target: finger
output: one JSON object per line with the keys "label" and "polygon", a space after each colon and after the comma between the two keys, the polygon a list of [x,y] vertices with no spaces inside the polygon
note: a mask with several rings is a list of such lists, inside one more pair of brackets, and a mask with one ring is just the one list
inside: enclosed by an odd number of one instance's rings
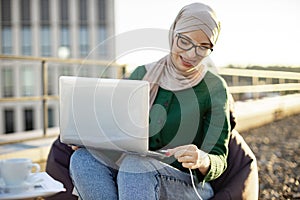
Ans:
{"label": "finger", "polygon": [[181,150],[176,152],[175,152],[174,156],[177,160],[178,159],[185,156],[190,156],[190,153],[186,150]]}
{"label": "finger", "polygon": [[193,163],[182,163],[182,165],[184,168],[195,169],[198,167]]}
{"label": "finger", "polygon": [[197,150],[197,146],[196,146],[192,144],[188,145],[185,145],[176,147],[172,149],[168,149],[168,152],[170,156],[174,155],[175,157],[179,157],[179,156],[187,154],[188,151],[193,151]]}
{"label": "finger", "polygon": [[167,156],[173,156],[175,153],[176,152],[175,149],[168,149],[166,153]]}
{"label": "finger", "polygon": [[177,159],[179,162],[186,163],[194,163],[195,164],[196,163],[195,160],[194,156],[184,156],[180,157]]}
{"label": "finger", "polygon": [[168,156],[174,156],[177,160],[178,157],[182,155],[183,152],[182,151],[177,149],[178,148],[173,148],[175,149],[168,149],[168,152],[165,154]]}
{"label": "finger", "polygon": [[197,151],[192,150],[188,149],[182,149],[184,150],[177,151],[174,155],[175,158],[179,159],[181,157],[188,156],[192,158],[193,160],[197,160]]}
{"label": "finger", "polygon": [[178,152],[179,152],[185,149],[187,147],[181,146],[177,147],[176,147],[172,149],[168,149],[168,151],[170,155],[171,156],[176,154],[176,152],[178,156]]}

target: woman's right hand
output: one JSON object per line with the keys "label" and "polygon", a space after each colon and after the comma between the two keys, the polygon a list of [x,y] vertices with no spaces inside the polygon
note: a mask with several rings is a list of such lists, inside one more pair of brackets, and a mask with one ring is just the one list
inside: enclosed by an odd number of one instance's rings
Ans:
{"label": "woman's right hand", "polygon": [[72,150],[74,150],[74,151],[79,149],[79,147],[77,146],[71,145]]}

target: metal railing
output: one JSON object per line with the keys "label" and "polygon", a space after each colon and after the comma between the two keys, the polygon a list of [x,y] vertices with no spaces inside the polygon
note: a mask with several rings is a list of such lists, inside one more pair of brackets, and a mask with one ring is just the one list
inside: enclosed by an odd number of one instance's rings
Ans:
{"label": "metal railing", "polygon": [[[220,68],[218,71],[219,74],[223,76],[232,76],[232,83],[229,90],[231,94],[249,93],[256,94],[253,98],[256,99],[258,98],[258,93],[269,92],[295,91],[300,92],[300,73],[283,71],[260,70],[244,69],[224,68]],[[258,78],[275,79],[279,79],[278,84],[265,83],[261,84]],[[240,85],[239,77],[250,77],[252,81],[250,85]],[[294,83],[286,83],[285,80],[294,80]]]}

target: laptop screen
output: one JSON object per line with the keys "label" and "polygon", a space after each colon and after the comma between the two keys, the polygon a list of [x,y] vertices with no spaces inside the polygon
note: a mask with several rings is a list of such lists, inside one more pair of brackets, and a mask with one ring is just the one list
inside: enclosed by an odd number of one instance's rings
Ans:
{"label": "laptop screen", "polygon": [[74,76],[62,76],[59,80],[60,110],[60,129],[61,139],[63,143],[71,144],[93,148],[99,148],[126,151],[144,152],[148,151],[148,132],[149,110],[149,83],[145,81],[134,80],[76,77]]}

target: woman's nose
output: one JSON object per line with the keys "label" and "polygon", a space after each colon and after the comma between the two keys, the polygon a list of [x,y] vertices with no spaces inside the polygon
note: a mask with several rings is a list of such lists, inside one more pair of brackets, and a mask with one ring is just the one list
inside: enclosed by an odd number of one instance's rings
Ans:
{"label": "woman's nose", "polygon": [[188,50],[187,49],[186,54],[188,58],[192,58],[196,57],[196,55],[195,48],[192,48]]}

